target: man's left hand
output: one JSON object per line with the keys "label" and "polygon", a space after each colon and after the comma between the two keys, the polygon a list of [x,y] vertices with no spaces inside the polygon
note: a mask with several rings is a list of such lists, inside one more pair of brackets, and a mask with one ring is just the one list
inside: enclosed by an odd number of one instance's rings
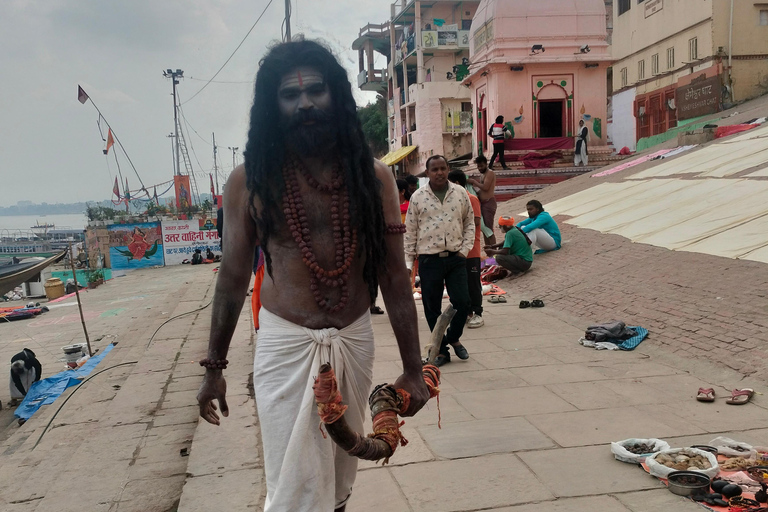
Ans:
{"label": "man's left hand", "polygon": [[394,385],[395,389],[402,389],[406,391],[410,394],[410,403],[407,411],[400,416],[409,417],[415,415],[426,403],[430,399],[429,391],[424,380],[423,376],[420,372],[419,374],[403,374],[397,379]]}

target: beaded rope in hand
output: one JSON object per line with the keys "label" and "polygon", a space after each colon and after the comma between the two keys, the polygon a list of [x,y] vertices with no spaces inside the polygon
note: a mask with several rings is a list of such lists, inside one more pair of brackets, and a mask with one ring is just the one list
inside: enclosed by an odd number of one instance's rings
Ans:
{"label": "beaded rope in hand", "polygon": [[389,235],[404,234],[406,233],[406,228],[405,224],[397,223],[391,223],[386,225],[385,230],[385,234]]}
{"label": "beaded rope in hand", "polygon": [[214,360],[210,358],[206,358],[199,361],[200,366],[213,370],[220,369],[222,370],[227,368],[228,363],[228,359],[220,359]]}

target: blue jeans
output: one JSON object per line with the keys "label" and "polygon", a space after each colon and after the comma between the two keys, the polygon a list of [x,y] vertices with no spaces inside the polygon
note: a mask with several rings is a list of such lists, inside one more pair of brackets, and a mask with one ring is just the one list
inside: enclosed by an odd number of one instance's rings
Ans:
{"label": "blue jeans", "polygon": [[419,273],[423,307],[430,331],[434,329],[436,322],[442,311],[442,305],[443,287],[447,289],[450,302],[457,311],[443,339],[440,352],[444,354],[449,354],[448,345],[459,342],[470,308],[470,300],[468,283],[466,259],[454,254],[442,258],[437,255],[419,255]]}

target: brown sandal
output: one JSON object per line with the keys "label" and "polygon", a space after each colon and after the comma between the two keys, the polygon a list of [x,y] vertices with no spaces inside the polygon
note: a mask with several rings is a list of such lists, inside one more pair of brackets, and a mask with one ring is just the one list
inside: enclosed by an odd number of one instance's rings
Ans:
{"label": "brown sandal", "polygon": [[715,393],[714,389],[710,388],[699,388],[698,393],[695,400],[702,402],[715,402]]}
{"label": "brown sandal", "polygon": [[733,389],[731,397],[726,400],[726,403],[732,405],[742,405],[748,403],[751,399],[754,394],[754,390],[748,388],[743,389]]}

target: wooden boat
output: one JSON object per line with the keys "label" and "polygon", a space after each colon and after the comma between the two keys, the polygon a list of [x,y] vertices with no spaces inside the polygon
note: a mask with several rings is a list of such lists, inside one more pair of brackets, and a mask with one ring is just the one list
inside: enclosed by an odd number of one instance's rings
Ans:
{"label": "wooden boat", "polygon": [[3,295],[23,283],[31,279],[51,264],[55,263],[63,259],[67,251],[61,251],[60,253],[40,261],[28,262],[22,262],[17,264],[5,265],[0,268],[0,295]]}

